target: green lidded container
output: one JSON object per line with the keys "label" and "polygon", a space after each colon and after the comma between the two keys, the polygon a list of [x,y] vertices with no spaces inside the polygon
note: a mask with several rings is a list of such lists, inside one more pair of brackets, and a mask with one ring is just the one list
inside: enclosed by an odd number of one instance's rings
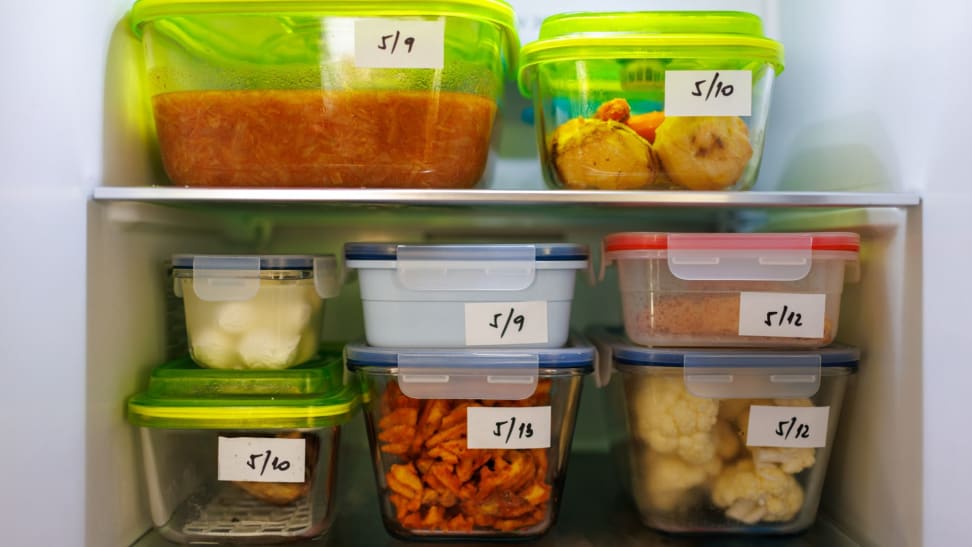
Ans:
{"label": "green lidded container", "polygon": [[318,359],[289,369],[250,371],[205,369],[185,358],[161,365],[152,372],[147,390],[131,397],[127,405],[129,422],[139,427],[148,502],[154,524],[163,538],[182,543],[234,543],[242,540],[276,543],[319,537],[327,532],[334,515],[341,426],[349,422],[359,406],[359,387],[349,382],[339,354],[326,353]]}
{"label": "green lidded container", "polygon": [[783,69],[783,45],[765,36],[761,20],[754,14],[722,11],[673,11],[661,12],[572,13],[553,16],[543,22],[538,40],[522,47],[518,81],[521,93],[534,100],[537,132],[545,178],[552,187],[616,190],[636,189],[747,190],[756,180],[764,141],[773,81]]}
{"label": "green lidded container", "polygon": [[519,45],[512,8],[503,0],[446,0],[435,2],[400,0],[349,1],[345,0],[136,0],[130,15],[133,31],[145,47],[145,86],[150,97],[164,167],[174,185],[217,187],[472,187],[483,175],[495,113],[507,79],[514,79]]}

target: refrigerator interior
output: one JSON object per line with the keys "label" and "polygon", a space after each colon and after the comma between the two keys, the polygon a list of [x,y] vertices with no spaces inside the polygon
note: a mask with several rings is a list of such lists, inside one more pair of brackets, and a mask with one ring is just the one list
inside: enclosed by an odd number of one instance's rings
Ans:
{"label": "refrigerator interior", "polygon": [[[7,271],[27,272],[8,293],[2,338],[14,387],[3,400],[0,423],[13,441],[0,457],[10,479],[0,501],[11,545],[127,545],[151,529],[143,488],[135,430],[125,422],[124,399],[142,387],[151,368],[165,359],[172,338],[166,320],[164,259],[177,252],[339,252],[344,240],[439,241],[461,239],[576,241],[596,246],[602,234],[619,230],[855,230],[863,239],[861,282],[846,288],[839,339],[861,347],[865,358],[844,410],[821,507],[822,514],[860,545],[941,545],[962,543],[964,493],[972,484],[972,474],[958,463],[972,458],[972,441],[960,439],[967,372],[954,371],[948,359],[962,348],[961,315],[968,298],[948,289],[962,282],[972,259],[947,252],[968,240],[970,195],[963,177],[962,131],[970,122],[962,91],[969,88],[968,32],[962,26],[972,13],[964,3],[847,2],[598,2],[597,9],[696,7],[738,8],[762,14],[770,34],[785,43],[788,65],[776,86],[758,189],[900,192],[920,192],[922,206],[778,209],[677,206],[425,206],[187,202],[174,205],[90,199],[95,187],[165,184],[138,98],[137,50],[122,19],[129,3],[115,0],[91,7],[55,0],[56,19],[41,19],[26,4],[4,4],[5,31],[0,40],[9,53],[46,35],[59,38],[38,45],[36,55],[5,55],[0,67],[23,83],[5,86],[0,146],[7,167],[0,190],[0,230],[9,246],[1,259]],[[530,128],[519,120],[525,103],[510,86],[489,177],[493,187],[541,188]],[[594,287],[579,283],[573,322],[575,327],[621,321],[614,277]],[[361,316],[353,281],[327,309],[328,339],[360,337]],[[577,455],[607,450],[598,429],[598,394],[591,381],[586,386],[574,449]],[[551,6],[544,2],[519,1],[524,38]],[[592,7],[588,0],[557,2],[557,11]]]}

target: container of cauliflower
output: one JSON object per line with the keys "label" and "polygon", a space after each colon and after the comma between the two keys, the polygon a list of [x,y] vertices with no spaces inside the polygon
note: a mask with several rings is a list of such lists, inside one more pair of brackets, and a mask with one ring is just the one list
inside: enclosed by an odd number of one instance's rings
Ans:
{"label": "container of cauliflower", "polygon": [[643,522],[650,527],[672,533],[718,533],[781,534],[799,532],[809,527],[814,521],[848,378],[857,370],[858,352],[854,348],[836,347],[812,351],[662,349],[633,346],[612,336],[607,343],[613,368],[607,391],[611,418],[612,445],[623,482]]}
{"label": "container of cauliflower", "polygon": [[783,68],[783,46],[764,36],[761,20],[753,14],[737,12],[670,12],[574,13],[551,16],[542,23],[539,39],[523,47],[518,81],[521,93],[534,101],[538,141],[546,182],[555,188],[617,190],[746,190],[755,182],[761,158],[773,82]]}
{"label": "container of cauliflower", "polygon": [[286,255],[238,256],[216,255],[175,255],[172,260],[175,295],[184,300],[185,320],[191,358],[200,366],[217,369],[254,370],[286,369],[308,361],[318,352],[322,327],[324,299],[336,296],[340,289],[340,276],[334,256]]}

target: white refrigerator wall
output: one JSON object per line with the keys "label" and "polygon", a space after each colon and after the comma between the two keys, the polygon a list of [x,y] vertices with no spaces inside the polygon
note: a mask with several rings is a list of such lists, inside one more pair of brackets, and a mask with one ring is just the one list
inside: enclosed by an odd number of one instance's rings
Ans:
{"label": "white refrigerator wall", "polygon": [[[863,283],[849,291],[841,333],[845,340],[863,345],[867,355],[844,419],[822,509],[864,545],[957,545],[965,543],[966,493],[972,490],[972,444],[963,426],[972,371],[958,361],[970,297],[956,290],[972,267],[967,249],[972,238],[971,193],[965,164],[968,116],[970,6],[961,1],[655,2],[571,0],[555,3],[556,9],[743,8],[763,15],[770,33],[786,44],[787,66],[776,87],[759,188],[921,191],[923,209],[771,216],[770,228],[854,228],[863,231],[866,250]],[[4,310],[0,341],[5,349],[6,392],[0,400],[0,422],[5,436],[0,465],[8,474],[0,500],[6,545],[114,545],[128,544],[149,528],[132,429],[124,421],[123,400],[139,387],[164,354],[165,333],[160,264],[171,252],[257,250],[264,219],[237,214],[224,217],[150,206],[89,203],[90,191],[99,184],[140,184],[156,176],[138,129],[127,125],[134,104],[118,86],[125,76],[107,72],[110,37],[116,35],[111,55],[121,55],[117,28],[130,2],[118,0],[91,4],[52,0],[42,7],[13,1],[1,4],[0,72],[6,76],[0,96],[0,155],[4,168],[0,184],[0,232],[5,243],[0,264],[16,276],[1,300]],[[276,249],[337,244],[340,238],[383,236],[400,229],[386,212],[381,224],[351,224],[347,231],[332,229],[317,242],[297,239],[320,224],[313,211],[274,220],[285,225],[266,245]],[[534,23],[550,2],[514,2]],[[475,215],[457,226],[474,232],[494,229],[489,220]],[[590,239],[599,229],[580,228],[555,231],[563,236]],[[630,227],[660,228],[647,211],[644,220],[622,218]],[[598,302],[586,288],[579,301],[579,317]],[[553,230],[553,220],[531,229]],[[663,225],[677,227],[669,215]]]}

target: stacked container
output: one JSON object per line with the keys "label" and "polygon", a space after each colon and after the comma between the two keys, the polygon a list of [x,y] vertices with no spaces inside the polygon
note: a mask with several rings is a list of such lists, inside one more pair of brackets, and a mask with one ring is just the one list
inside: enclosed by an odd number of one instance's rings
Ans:
{"label": "stacked container", "polygon": [[584,374],[593,370],[594,348],[567,341],[575,272],[588,268],[588,250],[583,246],[563,244],[507,245],[401,245],[352,243],[345,246],[346,266],[357,271],[364,310],[367,343],[346,346],[346,364],[361,380],[383,522],[390,533],[404,539],[529,539],[545,534],[556,521]]}
{"label": "stacked container", "polygon": [[539,38],[522,49],[519,77],[520,92],[533,99],[538,142],[545,179],[553,188],[623,190],[631,189],[744,190],[752,186],[758,174],[774,78],[784,69],[782,45],[764,36],[760,18],[748,13],[694,11],[684,12],[574,13],[549,17],[542,24]]}
{"label": "stacked container", "polygon": [[190,356],[159,366],[152,372],[147,390],[130,398],[128,405],[129,422],[140,427],[148,500],[154,523],[164,538],[183,543],[276,543],[317,537],[327,532],[334,514],[340,430],[351,418],[359,402],[359,392],[347,383],[339,352],[320,349],[324,299],[337,295],[341,284],[334,256],[291,255],[237,256],[176,255],[171,262],[174,294],[183,300]]}
{"label": "stacked container", "polygon": [[602,268],[617,263],[627,339],[618,331],[600,330],[593,335],[601,351],[600,381],[609,384],[613,445],[625,484],[645,524],[669,532],[716,533],[790,533],[805,530],[814,520],[848,375],[855,373],[859,357],[856,349],[830,345],[837,331],[843,283],[858,280],[859,235],[844,233],[772,234],[699,234],[619,233],[604,238]]}

